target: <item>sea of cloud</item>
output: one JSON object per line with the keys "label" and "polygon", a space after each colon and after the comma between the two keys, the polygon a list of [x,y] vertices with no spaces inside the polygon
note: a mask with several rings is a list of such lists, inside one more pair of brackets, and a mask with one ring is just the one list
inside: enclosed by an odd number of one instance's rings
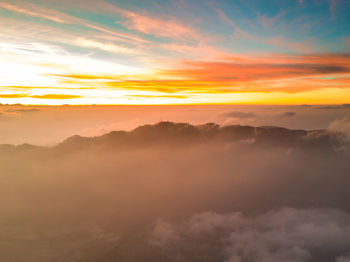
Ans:
{"label": "sea of cloud", "polygon": [[40,147],[27,145],[17,146],[4,145],[0,147],[0,208],[0,261],[48,262],[53,261],[91,262],[104,261],[174,261],[271,262],[284,261],[293,262],[348,261],[350,252],[350,213],[349,192],[350,184],[349,143],[344,135],[326,130],[307,131],[268,127],[231,126],[175,124],[170,122],[164,122],[154,125],[147,125],[128,132],[114,132],[98,137],[89,138],[74,136],[53,147]]}

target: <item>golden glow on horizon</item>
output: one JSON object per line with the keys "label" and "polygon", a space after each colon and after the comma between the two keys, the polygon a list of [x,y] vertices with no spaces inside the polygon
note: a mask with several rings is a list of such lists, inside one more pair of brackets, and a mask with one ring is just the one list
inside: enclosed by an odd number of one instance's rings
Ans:
{"label": "golden glow on horizon", "polygon": [[[0,75],[0,103],[21,104],[55,105],[70,104],[74,105],[95,104],[155,104],[298,104],[323,104],[346,103],[350,102],[350,75],[345,72],[338,73],[324,72],[328,67],[329,60],[337,66],[348,67],[350,63],[350,59],[335,55],[327,57],[288,57],[278,56],[270,58],[260,57],[237,63],[227,59],[221,62],[186,62],[182,69],[170,69],[159,71],[128,67],[84,57],[65,57],[55,54],[56,63],[50,63],[50,57],[35,57],[36,61],[23,59],[17,54],[6,53],[7,60],[0,61],[1,70]],[[288,65],[288,59],[293,62]]]}
{"label": "golden glow on horizon", "polygon": [[[350,88],[345,89],[324,89],[313,91],[292,94],[280,93],[280,92],[265,94],[267,93],[233,93],[228,96],[225,94],[199,94],[194,96],[189,99],[188,98],[174,95],[174,97],[161,95],[155,95],[150,92],[145,92],[144,95],[130,95],[129,92],[111,98],[97,97],[80,97],[77,95],[38,95],[23,97],[9,96],[0,98],[0,103],[5,104],[10,100],[12,104],[35,105],[61,105],[65,104],[78,105],[89,105],[93,104],[110,105],[116,104],[125,105],[149,105],[172,104],[258,104],[294,105],[303,104],[342,104],[350,101]],[[105,93],[101,92],[101,96],[105,96],[110,95],[110,91]]]}

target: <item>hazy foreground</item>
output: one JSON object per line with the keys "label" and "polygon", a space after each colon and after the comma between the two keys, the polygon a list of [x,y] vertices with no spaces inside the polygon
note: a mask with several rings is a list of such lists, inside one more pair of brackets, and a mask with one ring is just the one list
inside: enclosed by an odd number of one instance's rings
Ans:
{"label": "hazy foreground", "polygon": [[323,130],[307,131],[268,127],[230,126],[222,127],[212,124],[198,126],[162,122],[155,125],[143,126],[129,132],[112,132],[102,136],[90,138],[74,136],[51,148],[26,145],[16,146],[4,145],[0,147],[0,208],[0,261],[13,262],[85,261],[90,262],[130,261],[267,262],[324,262],[350,262],[350,149],[346,136]]}

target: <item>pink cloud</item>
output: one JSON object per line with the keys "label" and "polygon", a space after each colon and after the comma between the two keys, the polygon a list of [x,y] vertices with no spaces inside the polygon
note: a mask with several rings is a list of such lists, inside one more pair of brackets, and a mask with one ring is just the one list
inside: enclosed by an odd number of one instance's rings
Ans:
{"label": "pink cloud", "polygon": [[[95,1],[89,1],[89,4],[86,6],[78,3],[74,3],[75,6],[81,8],[95,11],[98,10],[100,12],[117,14],[127,19],[123,22],[117,21],[129,29],[137,31],[143,33],[162,37],[166,37],[178,39],[188,39],[186,40],[200,39],[201,35],[196,29],[183,23],[172,17],[168,17],[164,18],[158,16],[156,17],[148,13],[139,13],[127,10],[115,5],[102,0],[97,2]],[[175,3],[179,6],[185,6],[187,5],[186,1],[182,0]]]}
{"label": "pink cloud", "polygon": [[[118,21],[115,23],[119,23],[131,30],[146,34],[162,37],[172,38],[178,40],[197,41],[203,39],[203,37],[199,31],[191,26],[187,25],[173,17],[164,17],[154,16],[148,13],[140,13],[121,8],[118,6],[102,0],[100,1],[89,0],[87,4],[78,1],[71,4],[76,8],[82,9],[95,12],[115,14],[126,19],[124,22]],[[186,1],[179,1],[175,4],[179,6],[186,6]],[[107,32],[104,28],[107,33],[111,33],[109,29]],[[99,30],[96,26],[92,27]],[[139,41],[141,39],[135,39]]]}
{"label": "pink cloud", "polygon": [[128,20],[122,24],[129,29],[135,30],[144,33],[162,37],[166,37],[178,39],[195,40],[201,38],[199,33],[194,29],[177,21],[169,19],[168,20],[152,17],[147,15],[139,14],[134,12],[124,11],[123,14]]}

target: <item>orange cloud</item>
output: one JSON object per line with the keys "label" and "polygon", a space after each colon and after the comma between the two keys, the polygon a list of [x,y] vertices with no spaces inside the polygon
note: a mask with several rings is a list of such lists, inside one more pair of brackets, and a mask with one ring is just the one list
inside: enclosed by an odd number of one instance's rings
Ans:
{"label": "orange cloud", "polygon": [[332,76],[350,74],[350,54],[323,54],[319,55],[276,55],[264,56],[253,58],[243,58],[238,61],[235,57],[227,57],[226,60],[217,62],[195,61],[184,61],[181,69],[164,71],[163,74],[194,80],[209,81],[214,81],[220,83],[227,82],[231,83],[257,81],[264,80],[273,80],[316,76]]}
{"label": "orange cloud", "polygon": [[27,95],[25,94],[0,94],[0,98],[20,98],[27,97]]}
{"label": "orange cloud", "polygon": [[184,99],[188,98],[188,96],[180,95],[126,95],[123,97],[132,98],[171,98],[180,99]]}
{"label": "orange cloud", "polygon": [[79,98],[83,97],[78,95],[60,94],[52,94],[38,95],[34,95],[22,93],[17,93],[13,94],[0,94],[0,98],[24,98],[28,97],[28,98],[47,99],[71,99]]}
{"label": "orange cloud", "polygon": [[67,90],[78,89],[82,90],[91,89],[95,89],[92,87],[60,87],[36,86],[7,86],[9,89],[14,90],[18,89],[19,90],[27,90],[44,89],[54,89]]}
{"label": "orange cloud", "polygon": [[167,93],[180,93],[180,95],[193,93],[207,93],[268,92],[268,93],[275,92],[296,93],[324,88],[349,88],[350,70],[350,54],[314,54],[312,55],[278,55],[237,57],[231,56],[224,57],[219,61],[184,61],[177,65],[178,69],[167,70],[159,71],[156,75],[150,76],[139,76],[128,75],[113,76],[109,75],[105,76],[85,75],[58,75],[67,81],[76,85],[85,84],[102,88],[110,88],[143,91],[153,91]]}
{"label": "orange cloud", "polygon": [[43,95],[34,95],[28,96],[32,98],[45,99],[71,99],[80,98],[83,96],[77,95],[61,94],[47,94]]}

